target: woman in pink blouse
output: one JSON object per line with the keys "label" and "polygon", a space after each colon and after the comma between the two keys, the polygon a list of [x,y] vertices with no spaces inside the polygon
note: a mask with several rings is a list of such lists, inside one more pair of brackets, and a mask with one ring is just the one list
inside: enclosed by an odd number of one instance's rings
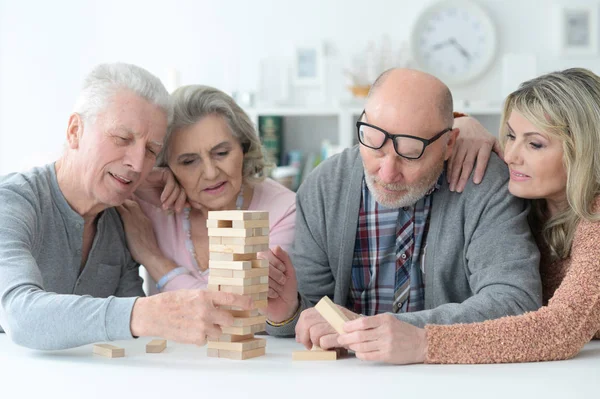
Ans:
{"label": "woman in pink blouse", "polygon": [[513,195],[532,200],[530,223],[538,241],[542,255],[540,268],[544,291],[544,306],[537,311],[473,324],[441,325],[428,325],[423,329],[409,325],[385,314],[353,320],[344,325],[345,333],[335,340],[334,345],[342,345],[354,350],[359,358],[397,363],[486,363],[542,361],[568,359],[575,356],[587,342],[600,335],[600,77],[588,70],[575,68],[542,76],[524,83],[505,102],[500,134],[505,160],[510,170],[509,190]]}
{"label": "woman in pink blouse", "polygon": [[[137,201],[143,213],[131,202],[127,203],[128,216],[123,218],[128,236],[135,235],[137,244],[143,241],[143,235],[151,234],[144,214],[150,219],[158,244],[164,255],[173,261],[156,268],[147,267],[147,271],[157,284],[151,292],[195,288],[206,289],[208,278],[209,244],[206,223],[208,210],[260,210],[269,212],[270,246],[274,250],[264,255],[271,258],[290,248],[294,236],[295,214],[295,193],[276,182],[264,177],[265,161],[258,136],[250,119],[229,95],[211,87],[192,85],[179,88],[173,93],[174,117],[158,160],[158,167],[169,167],[165,174],[159,169],[137,193]],[[279,284],[285,283],[286,268],[277,269],[279,262],[271,262],[269,296],[274,297]],[[183,190],[180,196],[178,190],[171,191],[167,179],[169,169]],[[185,198],[191,206],[176,212],[163,209],[162,203],[176,203],[175,208],[181,209]],[[160,197],[165,182],[168,186]],[[130,240],[129,245],[137,245]]]}

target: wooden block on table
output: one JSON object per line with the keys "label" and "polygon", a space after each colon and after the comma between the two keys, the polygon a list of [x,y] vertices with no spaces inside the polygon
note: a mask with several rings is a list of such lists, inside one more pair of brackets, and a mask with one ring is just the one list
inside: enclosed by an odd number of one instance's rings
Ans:
{"label": "wooden block on table", "polygon": [[[260,220],[249,220],[233,221],[229,222],[232,223],[231,227],[236,229],[243,228],[269,228],[269,219],[262,219]],[[228,227],[224,225],[223,226],[217,225],[215,226],[207,226],[210,227]]]}
{"label": "wooden block on table", "polygon": [[162,339],[157,339],[150,341],[146,346],[146,353],[159,353],[163,351],[166,347],[167,345],[167,341]]}
{"label": "wooden block on table", "polygon": [[243,270],[236,270],[226,269],[212,268],[209,273],[209,277],[212,276],[217,277],[240,278],[268,277],[269,273],[269,268],[255,268]]}
{"label": "wooden block on table", "polygon": [[266,316],[260,315],[259,316],[247,317],[234,317],[234,320],[233,327],[243,327],[250,326],[258,324],[262,324],[266,323]]}
{"label": "wooden block on table", "polygon": [[256,253],[246,253],[242,254],[234,253],[210,252],[209,255],[209,259],[213,261],[225,261],[229,262],[246,261],[256,260]]}
{"label": "wooden block on table", "polygon": [[238,327],[222,327],[222,334],[239,335],[245,335],[252,334],[260,332],[265,331],[266,327],[266,323],[262,323],[250,326]]}
{"label": "wooden block on table", "polygon": [[325,361],[336,360],[347,355],[347,351],[343,348],[336,348],[332,350],[324,350],[314,345],[312,350],[308,350],[296,351],[292,352],[292,360],[297,361]]}
{"label": "wooden block on table", "polygon": [[246,286],[238,286],[224,285],[208,284],[209,290],[214,291],[228,292],[242,295],[247,294],[265,293],[268,292],[268,284],[261,284]]}
{"label": "wooden block on table", "polygon": [[209,274],[208,284],[215,285],[241,286],[249,286],[263,284],[268,284],[269,276],[264,276],[244,278],[222,277],[214,276]]}
{"label": "wooden block on table", "polygon": [[216,340],[219,342],[240,342],[255,338],[253,334],[239,335],[223,334]]}
{"label": "wooden block on table", "polygon": [[340,334],[344,334],[343,326],[345,322],[349,320],[333,302],[325,295],[317,304],[315,308],[328,323]]}
{"label": "wooden block on table", "polygon": [[268,219],[268,212],[264,211],[235,210],[228,211],[208,211],[208,220],[228,220],[232,221],[237,220],[259,220]]}
{"label": "wooden block on table", "polygon": [[259,348],[263,348],[266,347],[266,340],[261,338],[252,338],[242,341],[234,342],[212,341],[209,340],[207,343],[207,347],[211,349],[225,350],[232,351],[239,351],[237,352],[247,351]]}
{"label": "wooden block on table", "polygon": [[[219,237],[219,242],[214,242],[214,244],[233,245],[248,245],[265,244],[269,244],[269,235],[264,236],[242,237]],[[213,244],[213,242],[209,242],[209,244]]]}
{"label": "wooden block on table", "polygon": [[99,355],[104,356],[110,358],[115,358],[124,357],[125,353],[125,349],[113,345],[107,344],[93,344],[93,353]]}
{"label": "wooden block on table", "polygon": [[214,357],[225,358],[233,360],[244,360],[265,355],[265,347],[255,349],[241,352],[235,351],[223,350],[210,348],[206,350],[209,357]]}

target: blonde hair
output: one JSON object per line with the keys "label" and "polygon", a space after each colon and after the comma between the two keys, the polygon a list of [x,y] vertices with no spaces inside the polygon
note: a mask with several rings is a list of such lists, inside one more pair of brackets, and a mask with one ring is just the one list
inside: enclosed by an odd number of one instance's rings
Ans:
{"label": "blonde hair", "polygon": [[233,136],[237,139],[241,146],[244,154],[242,170],[243,183],[252,186],[264,180],[268,169],[271,165],[265,161],[262,146],[253,124],[249,117],[229,95],[215,88],[201,85],[187,85],[179,88],[172,93],[172,100],[174,111],[174,116],[164,140],[164,146],[157,160],[157,166],[168,166],[167,160],[173,137],[173,133],[196,123],[208,115],[218,115],[225,120]]}
{"label": "blonde hair", "polygon": [[549,251],[551,260],[563,259],[569,256],[576,227],[580,220],[600,221],[600,214],[594,213],[592,208],[595,198],[600,192],[600,77],[588,70],[580,68],[573,68],[562,71],[547,74],[520,84],[519,89],[509,95],[505,101],[500,130],[500,142],[504,148],[507,137],[507,121],[512,111],[516,111],[541,130],[559,139],[563,146],[563,163],[567,174],[566,195],[568,207],[552,217],[548,217],[545,199],[533,200],[530,219],[533,228]]}

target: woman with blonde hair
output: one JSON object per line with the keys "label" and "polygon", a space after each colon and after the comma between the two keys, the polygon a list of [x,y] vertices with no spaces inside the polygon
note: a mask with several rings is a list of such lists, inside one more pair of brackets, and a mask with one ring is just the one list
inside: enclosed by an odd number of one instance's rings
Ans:
{"label": "woman with blonde hair", "polygon": [[589,70],[574,68],[541,76],[524,83],[506,99],[500,132],[500,138],[505,160],[510,170],[509,190],[513,195],[532,200],[530,223],[542,252],[541,272],[544,290],[544,306],[537,311],[473,324],[443,325],[428,325],[422,329],[397,321],[392,328],[406,339],[389,353],[380,353],[378,343],[371,338],[376,335],[370,327],[370,316],[346,322],[345,331],[338,339],[339,344],[354,350],[360,359],[383,360],[393,363],[496,363],[558,360],[573,358],[591,338],[600,338],[600,78]]}
{"label": "woman with blonde hair", "polygon": [[[192,85],[179,88],[172,95],[174,116],[157,162],[160,169],[136,192],[138,205],[131,201],[119,209],[125,225],[129,247],[134,255],[152,247],[145,244],[155,239],[163,253],[172,262],[146,268],[156,284],[156,290],[161,291],[196,288],[205,289],[208,282],[209,240],[207,228],[207,212],[215,210],[257,210],[269,212],[269,243],[273,250],[265,253],[270,262],[269,298],[277,297],[277,292],[287,279],[285,266],[277,261],[277,256],[286,256],[283,250],[289,249],[294,238],[295,215],[295,193],[265,176],[266,163],[258,136],[250,119],[230,96],[219,90],[208,86]],[[163,204],[172,204],[176,212],[163,209]],[[182,208],[186,200],[190,207]]]}

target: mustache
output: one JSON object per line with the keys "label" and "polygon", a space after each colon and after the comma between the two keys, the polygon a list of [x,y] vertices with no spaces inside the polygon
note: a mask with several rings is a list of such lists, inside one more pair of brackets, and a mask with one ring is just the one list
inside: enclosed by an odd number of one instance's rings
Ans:
{"label": "mustache", "polygon": [[381,180],[373,176],[367,175],[365,176],[372,182],[370,183],[375,183],[380,186],[388,190],[393,191],[405,191],[409,190],[413,187],[402,183],[385,183],[381,182]]}

